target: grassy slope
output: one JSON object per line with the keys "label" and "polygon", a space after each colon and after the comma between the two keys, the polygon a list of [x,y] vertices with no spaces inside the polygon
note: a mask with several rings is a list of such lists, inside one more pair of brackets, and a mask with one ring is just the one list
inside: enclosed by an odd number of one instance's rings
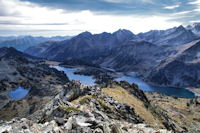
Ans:
{"label": "grassy slope", "polygon": [[161,122],[153,116],[151,112],[145,107],[143,102],[136,98],[127,91],[121,87],[118,86],[114,88],[105,88],[103,89],[103,93],[104,93],[112,97],[116,100],[123,104],[125,104],[125,103],[129,105],[134,108],[136,113],[149,124],[153,126],[152,127],[156,125],[156,127],[160,127],[163,128],[163,126]]}

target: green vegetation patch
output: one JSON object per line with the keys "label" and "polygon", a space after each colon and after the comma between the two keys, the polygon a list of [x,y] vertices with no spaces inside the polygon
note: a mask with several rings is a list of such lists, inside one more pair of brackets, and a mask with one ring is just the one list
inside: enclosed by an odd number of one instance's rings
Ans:
{"label": "green vegetation patch", "polygon": [[110,107],[106,106],[102,101],[98,100],[98,102],[99,102],[101,107],[105,110],[111,110]]}
{"label": "green vegetation patch", "polygon": [[148,110],[149,108],[149,110],[155,118],[157,118],[159,121],[164,122],[165,121],[162,117],[162,113],[159,112],[162,112],[158,110],[161,110],[157,108],[159,107],[149,106]]}
{"label": "green vegetation patch", "polygon": [[91,99],[88,97],[86,97],[82,99],[78,102],[82,105],[84,104],[89,100]]}

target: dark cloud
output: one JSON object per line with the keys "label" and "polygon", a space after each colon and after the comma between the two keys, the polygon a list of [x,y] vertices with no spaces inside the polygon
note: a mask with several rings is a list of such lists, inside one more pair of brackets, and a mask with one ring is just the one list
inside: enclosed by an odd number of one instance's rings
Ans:
{"label": "dark cloud", "polygon": [[[40,5],[53,7],[60,8],[67,10],[72,11],[89,10],[97,12],[116,14],[144,14],[163,13],[171,13],[180,11],[189,10],[196,8],[195,5],[189,5],[186,3],[194,1],[194,0],[146,0],[130,0],[127,2],[118,2],[120,3],[109,2],[105,0],[62,0],[58,1],[54,0],[22,0],[25,1],[29,1],[31,2],[40,4]],[[176,5],[180,3],[180,7],[175,9],[171,10],[164,9],[165,6],[171,6]]]}
{"label": "dark cloud", "polygon": [[[43,6],[47,6],[51,7],[60,8],[68,11],[72,11],[74,12],[84,10],[88,10],[92,11],[96,13],[103,14],[125,15],[141,15],[145,16],[152,15],[170,15],[176,13],[188,11],[192,11],[195,9],[199,8],[199,6],[194,4],[188,4],[189,2],[193,2],[196,0],[124,0],[124,2],[121,0],[123,2],[108,2],[111,1],[116,1],[114,0],[58,0],[60,1],[52,0],[22,0],[24,1],[28,1],[39,4]],[[187,20],[187,16],[183,16],[182,19],[174,19],[174,18],[171,20],[179,22],[184,20],[184,23],[191,21],[191,12],[190,15]],[[179,5],[177,8],[169,9],[164,8],[168,6],[173,6],[175,5]],[[193,19],[200,19],[198,14],[192,14]],[[184,14],[179,14],[179,16],[186,15]]]}
{"label": "dark cloud", "polygon": [[[58,8],[63,9],[67,11],[76,12],[84,10],[89,10],[95,12],[93,13],[101,14],[105,14],[124,15],[141,15],[145,16],[152,15],[160,15],[171,14],[186,11],[191,11],[195,9],[199,8],[199,6],[194,4],[188,4],[189,2],[193,2],[196,0],[19,0],[22,1],[27,1],[38,4],[41,6],[43,6],[51,8]],[[2,4],[1,0],[0,1],[0,16],[9,16],[7,15],[14,16],[19,15],[19,13],[12,13],[6,10],[8,9]],[[166,9],[165,7],[169,6],[173,6],[175,5],[179,5],[179,7],[172,9]],[[113,1],[122,1],[120,2],[111,2]],[[195,17],[199,17],[198,15]]]}

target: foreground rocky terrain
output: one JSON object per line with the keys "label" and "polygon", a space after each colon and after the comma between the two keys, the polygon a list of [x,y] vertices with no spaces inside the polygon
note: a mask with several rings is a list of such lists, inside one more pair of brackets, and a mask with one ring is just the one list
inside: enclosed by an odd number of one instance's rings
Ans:
{"label": "foreground rocky terrain", "polygon": [[192,99],[176,98],[158,94],[156,93],[144,93],[134,84],[131,85],[124,81],[118,82],[112,82],[108,83],[104,86],[89,86],[81,84],[80,82],[73,81],[64,85],[62,90],[50,100],[46,102],[44,106],[25,118],[15,118],[10,121],[0,121],[0,132],[9,133],[19,132],[46,133],[50,132],[61,133],[69,132],[70,133],[76,132],[95,133],[123,133],[127,132],[132,133],[138,133],[142,132],[147,133],[151,133],[190,132],[199,132],[199,121],[200,115],[199,113],[200,99]]}
{"label": "foreground rocky terrain", "polygon": [[[51,100],[47,102],[45,106],[26,118],[18,119],[14,119],[8,122],[1,122],[0,127],[0,132],[31,132],[35,133],[44,132],[44,133],[51,132],[61,133],[68,132],[76,132],[99,133],[103,132],[107,133],[136,132],[144,132],[148,133],[153,132],[164,132],[162,133],[171,132],[166,130],[164,125],[148,111],[149,102],[146,97],[144,93],[137,88],[137,85],[130,85],[125,82],[116,82],[108,84],[103,88],[97,86],[95,87],[88,86],[82,85],[78,82],[70,82]],[[168,126],[169,130],[173,127]],[[126,96],[126,99],[122,99]]]}

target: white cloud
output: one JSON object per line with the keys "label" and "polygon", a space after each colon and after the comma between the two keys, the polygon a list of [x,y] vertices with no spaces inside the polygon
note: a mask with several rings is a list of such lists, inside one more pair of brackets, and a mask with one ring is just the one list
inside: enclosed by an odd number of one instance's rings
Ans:
{"label": "white cloud", "polygon": [[200,18],[199,20],[190,21],[190,23],[193,23],[191,24],[195,23],[199,23],[200,22]]}
{"label": "white cloud", "polygon": [[187,3],[190,4],[195,4],[193,5],[198,4],[200,5],[200,0],[196,0],[192,2]]}
{"label": "white cloud", "polygon": [[166,6],[163,8],[168,9],[174,9],[179,7],[181,5],[173,5],[171,6]]}
{"label": "white cloud", "polygon": [[[30,2],[23,2],[19,0],[0,0],[0,7],[2,6],[6,12],[6,15],[0,16],[0,30],[21,31],[27,31],[27,34],[30,34],[30,31],[36,31],[31,33],[34,35],[39,35],[37,34],[44,35],[74,35],[86,30],[94,33],[98,33],[106,31],[107,32],[113,32],[119,29],[119,28],[128,29],[135,33],[144,32],[153,29],[165,29],[180,25],[181,23],[168,21],[171,18],[163,16],[140,16],[134,15],[130,16],[125,16],[96,14],[90,11],[71,12],[65,11],[61,9],[55,9],[44,7],[34,4]],[[54,32],[47,32],[49,31],[56,31]],[[18,32],[17,34],[23,34]],[[14,22],[18,24],[14,24]]]}
{"label": "white cloud", "polygon": [[197,8],[192,11],[200,12],[200,0],[195,0],[197,1],[190,2],[187,4],[196,5],[197,5]]}
{"label": "white cloud", "polygon": [[187,15],[188,13],[192,13],[194,11],[181,11],[183,12],[178,12],[171,15]]}

